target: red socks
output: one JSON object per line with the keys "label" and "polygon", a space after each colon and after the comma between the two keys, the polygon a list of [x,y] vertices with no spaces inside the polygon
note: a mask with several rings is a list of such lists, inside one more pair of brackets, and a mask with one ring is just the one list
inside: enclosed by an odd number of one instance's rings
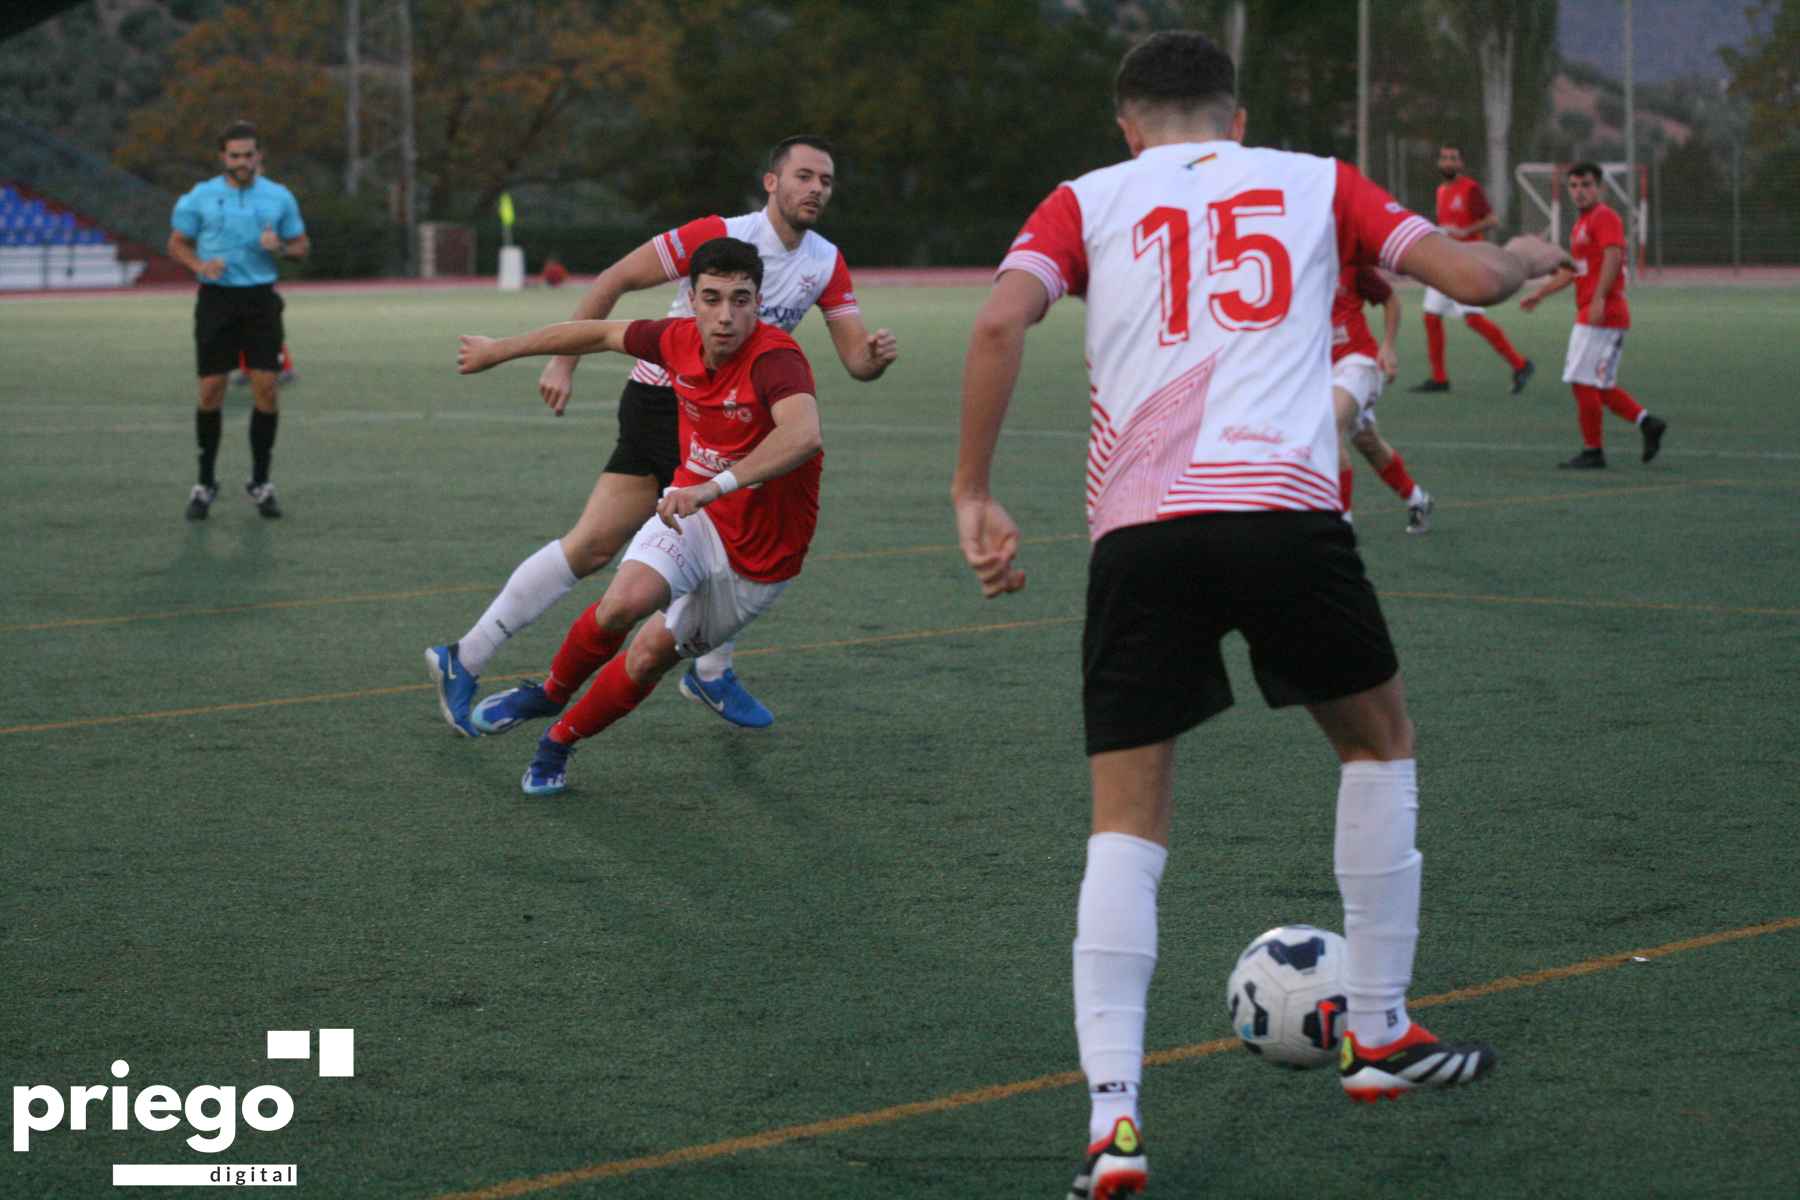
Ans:
{"label": "red socks", "polygon": [[1403,500],[1409,499],[1417,485],[1408,472],[1402,457],[1397,451],[1388,466],[1382,469],[1379,474],[1383,481]]}
{"label": "red socks", "polygon": [[1584,446],[1590,449],[1600,449],[1603,443],[1602,430],[1603,408],[1600,390],[1591,386],[1582,384],[1572,384],[1578,408],[1578,420]]}
{"label": "red socks", "polygon": [[621,652],[612,657],[600,671],[593,684],[577,703],[552,726],[548,734],[553,740],[566,744],[594,735],[632,712],[657,686],[657,678],[641,683],[633,679],[626,669],[626,654]]}
{"label": "red socks", "polygon": [[1465,324],[1487,341],[1508,363],[1513,370],[1517,371],[1525,365],[1525,359],[1517,353],[1502,330],[1485,316],[1477,314],[1465,315]]}
{"label": "red socks", "polygon": [[1601,402],[1615,414],[1625,420],[1636,423],[1644,411],[1630,394],[1619,388],[1611,388],[1600,393]]}
{"label": "red socks", "polygon": [[1447,382],[1447,371],[1445,361],[1445,333],[1442,317],[1427,313],[1424,317],[1428,354],[1432,380],[1439,382]]}
{"label": "red socks", "polygon": [[553,660],[550,676],[544,683],[545,694],[555,702],[566,703],[576,690],[598,669],[618,652],[626,634],[606,631],[597,623],[597,602],[585,610],[576,618]]}

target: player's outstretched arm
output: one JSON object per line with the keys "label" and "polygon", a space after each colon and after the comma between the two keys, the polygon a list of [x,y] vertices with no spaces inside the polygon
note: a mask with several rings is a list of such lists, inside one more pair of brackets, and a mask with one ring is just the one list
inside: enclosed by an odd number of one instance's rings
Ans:
{"label": "player's outstretched arm", "polygon": [[578,355],[603,351],[624,353],[625,331],[631,322],[594,320],[559,323],[526,333],[498,339],[477,335],[463,335],[459,338],[458,371],[462,374],[478,373],[516,358],[544,355]]}
{"label": "player's outstretched arm", "polygon": [[1546,281],[1530,294],[1521,299],[1520,306],[1525,312],[1531,312],[1544,299],[1568,286],[1576,278],[1574,270],[1567,267],[1559,267]]}
{"label": "player's outstretched arm", "polygon": [[894,333],[884,328],[870,333],[858,316],[848,316],[826,323],[836,350],[848,373],[858,381],[870,381],[879,377],[899,357],[898,345]]}
{"label": "player's outstretched arm", "polygon": [[[668,282],[652,241],[647,241],[605,269],[594,279],[578,303],[570,320],[576,321],[605,319],[621,297],[628,292],[647,289]],[[539,393],[545,404],[560,416],[572,395],[572,377],[579,356],[559,355],[544,366],[539,379]]]}
{"label": "player's outstretched arm", "polygon": [[816,398],[812,394],[794,393],[775,402],[769,409],[776,427],[743,458],[713,480],[667,491],[658,503],[658,517],[671,528],[679,528],[678,518],[686,517],[739,487],[749,487],[785,475],[811,459],[822,449],[822,438]]}
{"label": "player's outstretched arm", "polygon": [[1046,312],[1050,300],[1042,282],[1026,271],[1003,271],[976,319],[965,360],[960,445],[951,491],[956,517],[960,548],[988,598],[1023,588],[1026,574],[1015,565],[1020,532],[1008,513],[989,494],[991,468],[1001,428],[1021,366],[1026,332]]}
{"label": "player's outstretched arm", "polygon": [[1527,279],[1548,274],[1569,261],[1565,251],[1543,239],[1527,235],[1513,238],[1504,248],[1481,242],[1461,243],[1434,232],[1417,240],[1402,254],[1398,265],[1401,271],[1437,289],[1454,300],[1467,305],[1484,306],[1500,303],[1517,292]]}

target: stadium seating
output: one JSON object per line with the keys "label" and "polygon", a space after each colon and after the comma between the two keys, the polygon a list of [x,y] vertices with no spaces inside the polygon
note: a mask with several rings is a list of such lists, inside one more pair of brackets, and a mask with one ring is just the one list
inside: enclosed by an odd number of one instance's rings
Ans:
{"label": "stadium seating", "polygon": [[117,246],[105,230],[50,199],[33,193],[28,186],[14,182],[0,182],[0,290],[126,287],[132,285],[145,268],[145,263],[120,260]]}

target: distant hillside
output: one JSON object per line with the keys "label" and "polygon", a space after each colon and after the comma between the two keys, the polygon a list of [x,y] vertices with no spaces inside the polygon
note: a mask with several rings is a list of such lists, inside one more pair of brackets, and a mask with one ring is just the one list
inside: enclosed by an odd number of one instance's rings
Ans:
{"label": "distant hillside", "polygon": [[[1752,31],[1746,12],[1750,0],[1633,0],[1634,81],[1647,85],[1687,77],[1722,80],[1727,74],[1717,52],[1720,46],[1744,46]],[[1559,7],[1558,47],[1563,59],[1587,65],[1615,79],[1623,78],[1623,0],[1563,0]]]}

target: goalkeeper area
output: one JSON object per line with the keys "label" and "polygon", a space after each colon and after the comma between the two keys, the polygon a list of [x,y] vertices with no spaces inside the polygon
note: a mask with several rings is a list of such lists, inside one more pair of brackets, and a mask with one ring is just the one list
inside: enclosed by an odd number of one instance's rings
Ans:
{"label": "goalkeeper area", "polygon": [[[859,287],[864,319],[897,332],[902,358],[874,385],[848,380],[818,319],[797,334],[815,365],[826,450],[821,521],[804,574],[740,643],[737,672],[778,718],[765,733],[736,731],[665,683],[631,717],[584,746],[568,795],[546,803],[518,792],[534,733],[463,741],[444,726],[419,654],[465,631],[520,560],[571,525],[611,447],[626,359],[588,359],[561,421],[536,398],[536,363],[457,378],[456,334],[513,332],[567,318],[574,291],[284,288],[299,385],[284,392],[274,475],[287,517],[265,522],[246,504],[248,389],[231,389],[212,518],[182,520],[195,460],[190,292],[0,303],[0,485],[7,549],[0,577],[0,888],[0,1056],[12,1085],[99,1085],[126,1058],[132,1087],[279,1084],[294,1100],[285,1129],[239,1129],[230,1162],[296,1164],[300,1195],[377,1197],[1060,1197],[1081,1152],[1087,1105],[1076,1062],[1068,962],[1089,812],[1078,682],[1087,543],[1080,502],[1088,413],[1079,303],[1059,304],[1031,337],[993,488],[1023,527],[1026,591],[984,602],[957,549],[948,498],[965,342],[983,287]],[[1670,425],[1659,459],[1640,465],[1637,432],[1608,416],[1609,470],[1557,471],[1579,444],[1573,399],[1558,377],[1573,311],[1568,297],[1489,311],[1540,370],[1518,397],[1503,363],[1454,328],[1455,392],[1408,395],[1426,369],[1416,290],[1404,290],[1400,378],[1379,403],[1381,429],[1437,503],[1430,534],[1406,537],[1404,507],[1357,459],[1356,530],[1400,653],[1419,741],[1425,893],[1413,1002],[1436,1033],[1493,1042],[1501,1065],[1481,1086],[1370,1109],[1348,1105],[1330,1072],[1280,1072],[1235,1047],[1225,1012],[1226,976],[1248,938],[1277,924],[1343,925],[1331,864],[1336,761],[1303,713],[1263,708],[1240,640],[1226,643],[1240,703],[1182,741],[1143,1094],[1155,1196],[1746,1196],[1792,1191],[1793,1003],[1800,930],[1793,843],[1800,740],[1800,405],[1800,285],[1739,288],[1634,280],[1621,384]],[[81,1129],[42,1131],[0,1171],[6,1195],[100,1195],[115,1163],[200,1162],[179,1131],[113,1130],[100,1104]],[[483,687],[536,676],[611,571],[587,581],[490,663]],[[355,1029],[354,1076],[264,1056],[267,1030]],[[638,293],[618,315],[661,316],[666,293]]]}

